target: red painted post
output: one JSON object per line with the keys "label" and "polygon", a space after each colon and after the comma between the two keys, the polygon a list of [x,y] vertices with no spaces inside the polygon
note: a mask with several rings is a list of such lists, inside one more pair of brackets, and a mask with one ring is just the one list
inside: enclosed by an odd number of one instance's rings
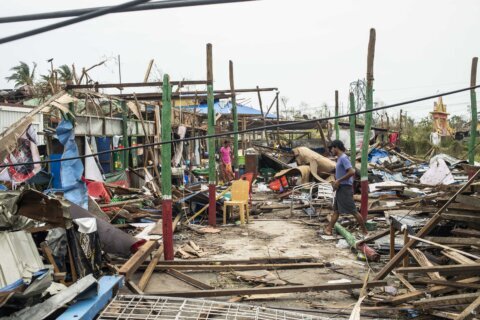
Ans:
{"label": "red painted post", "polygon": [[172,199],[165,199],[165,197],[162,201],[162,231],[163,235],[162,236],[164,248],[164,260],[174,260],[173,238],[172,215]]}
{"label": "red painted post", "polygon": [[[208,220],[210,226],[216,226],[216,172],[215,149],[215,138],[208,138],[209,166],[209,197]],[[207,93],[208,115],[208,127],[207,134],[211,135],[215,134],[215,120],[214,105],[213,82],[212,48],[212,44],[207,44]]]}

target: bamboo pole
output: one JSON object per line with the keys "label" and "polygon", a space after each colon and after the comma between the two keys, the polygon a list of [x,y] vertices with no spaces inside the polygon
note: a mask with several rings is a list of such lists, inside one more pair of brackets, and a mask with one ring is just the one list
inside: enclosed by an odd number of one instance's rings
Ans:
{"label": "bamboo pole", "polygon": [[[350,152],[351,162],[354,167],[355,167],[356,159],[356,134],[355,125],[356,121],[355,119],[355,115],[351,115],[349,118],[350,126]],[[355,113],[355,103],[354,96],[353,92],[350,92],[349,96],[350,108],[350,112],[351,114]]]}
{"label": "bamboo pole", "polygon": [[[171,161],[171,143],[164,143],[162,146],[161,158],[162,156],[162,223],[164,254],[164,260],[174,260],[173,240],[172,217],[172,212]],[[171,141],[171,117],[172,113],[171,104],[171,86],[169,82],[169,77],[166,73],[164,76],[162,110],[162,141],[164,142]]]}
{"label": "bamboo pole", "polygon": [[[365,117],[364,136],[362,148],[361,165],[361,214],[364,220],[367,221],[368,211],[368,156],[372,116],[372,112],[366,112]],[[376,37],[376,33],[373,27],[370,31],[370,36],[368,48],[367,67],[367,85],[366,110],[368,111],[373,109],[373,82],[374,78],[373,74],[374,56]]]}
{"label": "bamboo pole", "polygon": [[[475,150],[477,131],[477,125],[478,121],[477,108],[476,94],[475,89],[470,90],[471,106],[471,128],[469,146],[469,153],[468,160],[470,165],[474,165],[475,157]],[[477,57],[472,58],[471,73],[471,79],[470,86],[472,87],[476,86],[476,79],[478,59]]]}
{"label": "bamboo pole", "polygon": [[233,63],[230,59],[229,64],[229,74],[230,86],[232,98],[231,97],[232,108],[233,124],[234,138],[233,149],[234,163],[235,179],[239,179],[238,152],[238,117],[236,99],[235,89],[234,82],[234,76]]}
{"label": "bamboo pole", "polygon": [[[215,138],[208,138],[209,167],[209,198],[208,219],[209,225],[216,226],[216,172],[215,149]],[[212,51],[212,44],[208,43],[207,46],[207,93],[208,115],[208,127],[207,131],[208,135],[215,135],[215,116],[214,105],[213,82],[213,74]]]}
{"label": "bamboo pole", "polygon": [[[339,123],[339,119],[337,118],[335,118],[334,123],[335,135],[335,139],[338,140],[340,139]],[[339,113],[339,103],[338,90],[335,90],[335,116],[338,117]]]}

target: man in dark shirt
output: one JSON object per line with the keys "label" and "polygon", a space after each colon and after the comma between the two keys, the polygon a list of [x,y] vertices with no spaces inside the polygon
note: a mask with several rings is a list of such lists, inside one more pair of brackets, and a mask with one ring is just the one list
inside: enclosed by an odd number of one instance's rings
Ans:
{"label": "man in dark shirt", "polygon": [[335,224],[339,218],[339,214],[352,214],[356,219],[359,224],[362,231],[365,235],[368,234],[362,217],[357,211],[353,196],[353,178],[355,174],[355,170],[352,165],[348,157],[345,153],[345,148],[343,142],[339,140],[336,140],[331,143],[330,148],[331,153],[338,158],[337,159],[335,177],[335,182],[333,183],[333,187],[336,192],[334,202],[334,212],[328,225],[325,230],[325,234],[331,235]]}

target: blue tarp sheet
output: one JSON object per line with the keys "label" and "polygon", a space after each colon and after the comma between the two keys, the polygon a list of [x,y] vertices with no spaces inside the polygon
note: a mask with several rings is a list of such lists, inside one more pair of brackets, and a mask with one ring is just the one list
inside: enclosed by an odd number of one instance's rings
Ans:
{"label": "blue tarp sheet", "polygon": [[389,156],[389,153],[386,151],[381,149],[373,148],[369,154],[368,157],[368,162],[371,163],[375,163],[380,164],[379,159],[384,158]]}
{"label": "blue tarp sheet", "polygon": [[[82,177],[84,171],[83,162],[79,159],[70,160],[62,161],[60,171],[62,186],[64,193],[64,197],[68,200],[88,210],[88,200],[86,184],[83,182]],[[75,141],[75,136],[72,122],[63,119],[62,122],[57,126],[56,131],[59,140],[64,146],[64,152],[61,159],[79,156],[78,148]]]}
{"label": "blue tarp sheet", "polygon": [[[237,113],[240,115],[261,115],[261,111],[254,108],[237,103]],[[230,102],[224,104],[219,101],[215,101],[214,106],[215,113],[226,114],[231,114],[232,106]],[[196,112],[203,114],[207,114],[208,108],[208,104],[202,104],[195,106],[189,106],[181,107],[193,112],[195,107],[196,107]],[[272,118],[276,119],[276,115],[272,114],[265,115],[268,118]]]}

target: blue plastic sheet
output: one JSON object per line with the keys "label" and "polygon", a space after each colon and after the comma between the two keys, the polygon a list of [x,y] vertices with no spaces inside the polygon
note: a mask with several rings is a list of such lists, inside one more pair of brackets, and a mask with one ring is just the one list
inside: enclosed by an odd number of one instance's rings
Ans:
{"label": "blue plastic sheet", "polygon": [[380,163],[379,160],[380,159],[384,158],[389,156],[389,153],[386,151],[381,149],[373,148],[369,154],[368,157],[368,162],[371,163]]}
{"label": "blue plastic sheet", "polygon": [[[60,171],[62,186],[64,193],[64,197],[68,200],[88,210],[88,203],[87,188],[85,182],[81,180],[84,171],[83,162],[79,159],[70,160],[62,161]],[[73,157],[78,157],[79,153],[75,140],[75,136],[72,122],[63,119],[62,122],[57,126],[56,131],[59,140],[64,146],[64,152],[62,156],[62,159]]]}

